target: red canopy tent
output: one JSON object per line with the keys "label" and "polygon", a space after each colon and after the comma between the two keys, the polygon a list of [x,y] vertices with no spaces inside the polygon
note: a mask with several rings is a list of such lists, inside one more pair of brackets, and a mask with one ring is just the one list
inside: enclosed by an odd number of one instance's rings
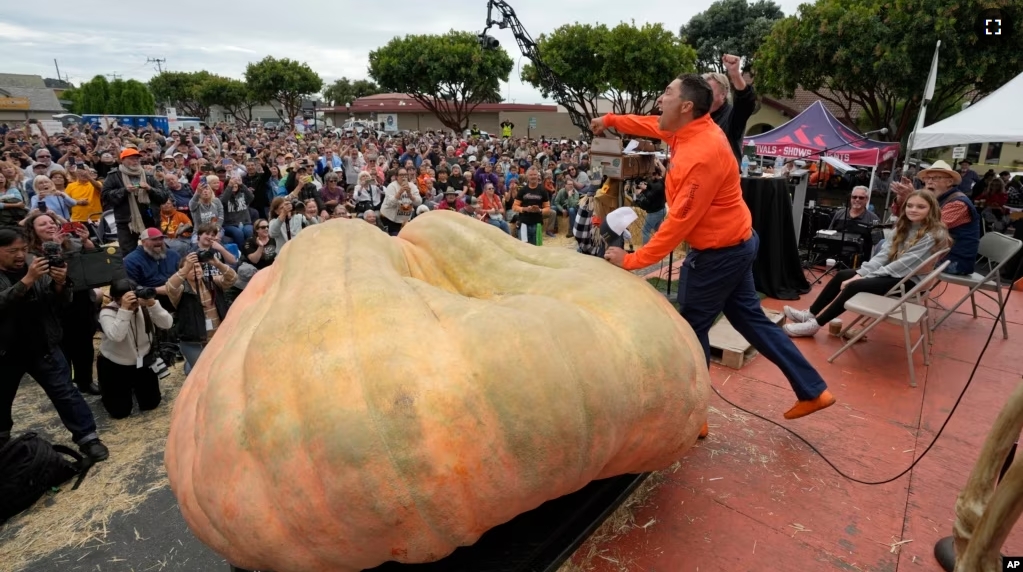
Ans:
{"label": "red canopy tent", "polygon": [[806,158],[812,161],[819,159],[821,150],[832,149],[824,154],[836,158],[850,165],[874,167],[898,156],[899,143],[862,139],[861,135],[843,125],[823,105],[820,101],[816,101],[804,111],[787,123],[766,133],[745,138],[744,145],[755,145],[757,155],[798,159]]}

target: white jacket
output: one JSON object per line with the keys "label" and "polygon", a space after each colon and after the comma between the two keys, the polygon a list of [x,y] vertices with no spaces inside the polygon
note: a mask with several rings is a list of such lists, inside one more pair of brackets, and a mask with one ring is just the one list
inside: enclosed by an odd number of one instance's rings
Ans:
{"label": "white jacket", "polygon": [[[136,366],[137,357],[144,357],[149,353],[152,341],[146,331],[145,320],[142,312],[138,310],[132,312],[122,308],[115,309],[105,306],[100,313],[99,318],[102,334],[99,351],[104,357],[117,364],[127,366]],[[155,328],[170,329],[173,323],[173,317],[158,303],[147,309]]]}

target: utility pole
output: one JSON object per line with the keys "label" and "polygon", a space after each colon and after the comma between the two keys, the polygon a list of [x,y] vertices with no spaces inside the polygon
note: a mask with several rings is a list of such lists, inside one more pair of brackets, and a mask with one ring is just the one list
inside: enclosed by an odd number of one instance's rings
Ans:
{"label": "utility pole", "polygon": [[59,70],[59,66],[56,58],[54,58],[54,61],[57,74],[57,79],[60,80],[63,79]]}
{"label": "utility pole", "polygon": [[119,80],[121,78],[121,74],[115,73],[111,73],[109,74],[104,74],[108,77],[110,77],[115,80]]}
{"label": "utility pole", "polygon": [[162,63],[166,62],[166,58],[147,58],[147,63],[155,63],[157,68],[158,73],[162,73]]}

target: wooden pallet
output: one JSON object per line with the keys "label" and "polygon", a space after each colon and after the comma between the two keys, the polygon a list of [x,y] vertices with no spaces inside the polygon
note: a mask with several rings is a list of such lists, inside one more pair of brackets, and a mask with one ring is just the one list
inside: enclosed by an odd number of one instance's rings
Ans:
{"label": "wooden pallet", "polygon": [[[709,332],[709,338],[711,349],[712,361],[733,369],[741,369],[758,353],[731,325],[726,318],[722,316]],[[775,323],[780,325],[784,323],[785,317],[783,313],[764,308],[766,315]]]}

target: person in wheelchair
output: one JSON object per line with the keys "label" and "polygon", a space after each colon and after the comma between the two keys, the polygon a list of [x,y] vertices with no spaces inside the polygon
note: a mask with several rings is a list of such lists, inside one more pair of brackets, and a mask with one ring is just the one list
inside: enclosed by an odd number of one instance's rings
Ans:
{"label": "person in wheelchair", "polygon": [[941,221],[941,211],[933,194],[925,190],[912,192],[905,202],[905,209],[899,217],[891,240],[873,257],[857,270],[847,269],[836,272],[807,311],[786,306],[782,309],[790,322],[783,327],[790,337],[809,337],[815,335],[822,326],[839,317],[845,310],[845,303],[858,293],[863,292],[884,295],[903,278],[916,271],[918,266],[936,251],[947,247],[950,242],[948,229]]}

